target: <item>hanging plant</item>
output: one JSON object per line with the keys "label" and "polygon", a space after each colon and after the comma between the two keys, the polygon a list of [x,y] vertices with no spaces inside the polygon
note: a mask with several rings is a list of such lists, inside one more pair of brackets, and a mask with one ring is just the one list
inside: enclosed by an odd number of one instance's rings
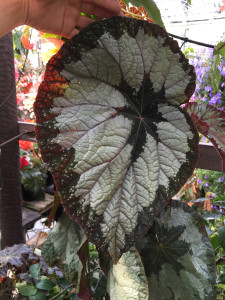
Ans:
{"label": "hanging plant", "polygon": [[114,18],[93,23],[85,28],[81,33],[65,44],[58,53],[48,63],[44,80],[40,87],[35,106],[37,121],[37,138],[43,158],[48,165],[53,175],[64,205],[69,215],[81,225],[89,239],[101,249],[107,252],[115,262],[141,237],[146,233],[170,199],[182,186],[193,172],[198,156],[198,135],[191,118],[180,106],[188,101],[195,88],[195,77],[194,70],[180,50],[176,42],[171,39],[161,27],[144,21],[120,17]]}

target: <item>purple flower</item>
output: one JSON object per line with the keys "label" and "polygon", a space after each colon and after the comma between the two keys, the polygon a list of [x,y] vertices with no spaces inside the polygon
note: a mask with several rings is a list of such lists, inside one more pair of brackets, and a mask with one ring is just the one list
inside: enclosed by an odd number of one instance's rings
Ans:
{"label": "purple flower", "polygon": [[222,177],[218,179],[218,182],[221,183],[224,179],[224,177]]}
{"label": "purple flower", "polygon": [[202,139],[203,143],[206,143],[207,139],[208,138],[204,137]]}
{"label": "purple flower", "polygon": [[198,78],[201,78],[205,73],[206,72],[202,69],[204,68],[196,68],[196,74]]}
{"label": "purple flower", "polygon": [[207,187],[209,187],[209,185],[207,181],[204,185]]}
{"label": "purple flower", "polygon": [[210,99],[209,104],[214,105],[217,103],[220,104],[222,102],[220,98],[221,98],[221,94],[219,93],[218,93]]}
{"label": "purple flower", "polygon": [[212,87],[208,86],[207,85],[204,89],[204,90],[210,92],[208,91],[212,91]]}
{"label": "purple flower", "polygon": [[202,182],[203,181],[199,178],[198,177],[197,181],[200,185]]}
{"label": "purple flower", "polygon": [[207,101],[207,98],[205,96],[201,99],[205,102]]}
{"label": "purple flower", "polygon": [[198,92],[200,88],[199,84],[196,84],[196,87],[195,92]]}
{"label": "purple flower", "polygon": [[213,197],[216,198],[217,198],[217,194],[215,193],[213,193]]}
{"label": "purple flower", "polygon": [[221,75],[225,77],[225,68],[223,68],[220,73],[221,73]]}
{"label": "purple flower", "polygon": [[207,179],[207,176],[205,174],[204,178]]}
{"label": "purple flower", "polygon": [[214,95],[211,93],[209,93],[209,97],[212,97]]}

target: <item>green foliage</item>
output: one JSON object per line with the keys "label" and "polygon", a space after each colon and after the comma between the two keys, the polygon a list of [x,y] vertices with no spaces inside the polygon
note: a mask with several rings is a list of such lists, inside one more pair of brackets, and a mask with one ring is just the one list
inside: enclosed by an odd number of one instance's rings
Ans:
{"label": "green foliage", "polygon": [[188,58],[192,57],[194,54],[195,53],[193,48],[189,47],[185,49],[183,53],[184,53],[184,55]]}
{"label": "green foliage", "polygon": [[40,263],[36,263],[38,264],[34,264],[30,266],[29,270],[30,274],[35,280],[39,280],[40,279],[41,265]]}
{"label": "green foliage", "polygon": [[165,28],[165,26],[161,17],[161,15],[160,11],[157,6],[154,0],[128,0],[123,2],[126,4],[130,3],[133,5],[137,7],[143,6],[145,9],[149,17],[150,18],[154,21],[153,22]]}
{"label": "green foliage", "polygon": [[32,283],[23,282],[21,283],[16,284],[16,287],[21,295],[24,296],[32,296],[36,294],[37,292],[37,287]]}
{"label": "green foliage", "polygon": [[37,153],[35,155],[35,148],[37,152],[37,150],[34,145],[34,152],[26,151],[20,149],[20,156],[23,157],[25,156],[29,162],[29,164],[21,168],[21,182],[23,185],[25,190],[30,192],[34,199],[44,199],[45,197],[45,188],[47,176],[47,171],[46,167],[42,161],[39,157]]}
{"label": "green foliage", "polygon": [[51,269],[47,266],[42,257],[35,253],[36,250],[26,245],[21,244],[19,245],[15,245],[4,250],[0,251],[0,299],[7,300],[12,300],[11,296],[16,293],[20,293],[17,299],[25,299],[21,296],[29,297],[29,300],[46,300],[51,299],[54,297],[59,300],[66,299],[75,300],[79,300],[75,293],[74,286],[64,278],[62,277],[62,273],[56,268]]}
{"label": "green foliage", "polygon": [[218,239],[220,244],[224,251],[225,249],[225,226],[223,226],[219,228],[218,233]]}
{"label": "green foliage", "polygon": [[221,61],[220,56],[218,54],[213,56],[211,69],[212,73],[211,74],[212,78],[211,78],[212,80],[212,84],[213,88],[217,93],[219,90],[220,84],[222,76],[218,67],[220,65]]}
{"label": "green foliage", "polygon": [[46,241],[43,246],[42,251],[42,256],[47,263],[51,266],[59,266],[63,272],[64,276],[71,282],[73,282],[79,285],[79,277],[82,269],[82,265],[78,256],[77,253],[83,243],[84,235],[80,227],[74,222],[64,213],[57,224],[48,236]]}
{"label": "green foliage", "polygon": [[224,41],[220,41],[222,42],[219,42],[216,46],[214,50],[213,55],[219,55],[225,57],[225,43]]}
{"label": "green foliage", "polygon": [[27,55],[28,51],[23,45],[21,41],[21,38],[23,34],[23,31],[21,30],[15,29],[13,32],[13,45],[15,57],[17,59],[21,59],[21,56],[26,55]]}

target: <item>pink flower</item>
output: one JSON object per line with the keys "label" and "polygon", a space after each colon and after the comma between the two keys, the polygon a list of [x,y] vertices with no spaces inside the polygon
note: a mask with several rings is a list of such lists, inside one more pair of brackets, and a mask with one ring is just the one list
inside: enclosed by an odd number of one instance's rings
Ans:
{"label": "pink flower", "polygon": [[17,104],[19,104],[25,100],[25,95],[22,93],[17,93],[16,97],[17,95]]}
{"label": "pink flower", "polygon": [[15,60],[14,64],[15,72],[15,81],[17,82],[19,78],[19,73],[17,68],[17,64],[18,64]]}

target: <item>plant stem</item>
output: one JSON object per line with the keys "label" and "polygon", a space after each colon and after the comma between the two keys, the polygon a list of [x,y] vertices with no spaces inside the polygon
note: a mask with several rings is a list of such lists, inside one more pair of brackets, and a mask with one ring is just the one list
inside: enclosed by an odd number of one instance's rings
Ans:
{"label": "plant stem", "polygon": [[71,284],[65,288],[59,293],[58,294],[51,298],[50,299],[50,300],[54,300],[55,299],[62,294],[68,289],[73,286],[73,283]]}
{"label": "plant stem", "polygon": [[93,295],[95,295],[97,289],[104,275],[102,273],[96,285],[94,290]]}

